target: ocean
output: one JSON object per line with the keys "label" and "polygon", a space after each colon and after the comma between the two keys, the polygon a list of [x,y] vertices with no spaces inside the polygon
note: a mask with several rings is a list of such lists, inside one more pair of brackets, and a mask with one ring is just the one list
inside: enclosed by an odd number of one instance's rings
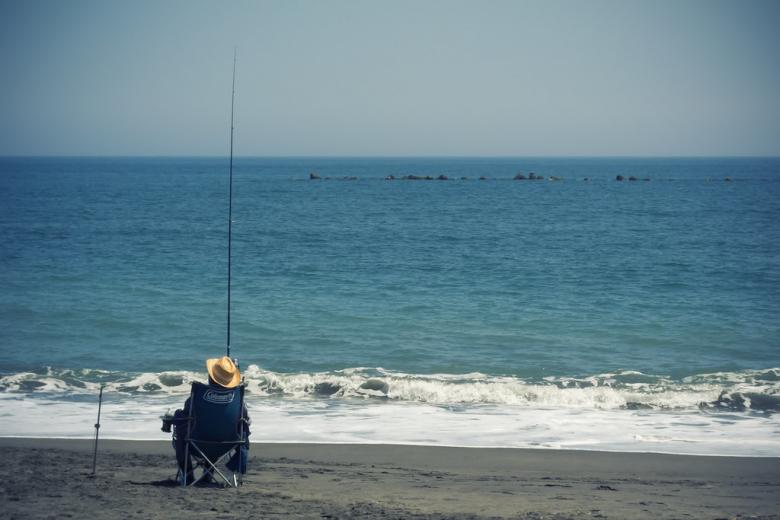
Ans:
{"label": "ocean", "polygon": [[[512,158],[236,158],[234,165],[231,354],[238,358],[248,386],[253,441],[390,443],[471,446],[563,448],[780,457],[780,158]],[[226,329],[228,162],[226,158],[0,158],[0,436],[92,437],[99,386],[105,384],[101,437],[164,439],[158,416],[183,404],[191,380],[205,380],[205,359],[225,355]],[[513,180],[519,172],[544,180]]]}

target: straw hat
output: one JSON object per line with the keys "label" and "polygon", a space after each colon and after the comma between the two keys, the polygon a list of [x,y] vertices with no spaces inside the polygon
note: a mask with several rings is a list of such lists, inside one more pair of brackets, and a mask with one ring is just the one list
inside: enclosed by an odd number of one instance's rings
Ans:
{"label": "straw hat", "polygon": [[219,358],[207,359],[206,364],[207,370],[210,377],[214,382],[226,388],[235,388],[240,382],[240,373],[238,368],[229,357],[225,356]]}

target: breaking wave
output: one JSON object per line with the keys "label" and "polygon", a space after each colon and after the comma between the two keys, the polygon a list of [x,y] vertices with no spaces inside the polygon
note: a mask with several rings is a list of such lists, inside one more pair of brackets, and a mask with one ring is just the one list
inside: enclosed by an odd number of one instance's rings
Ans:
{"label": "breaking wave", "polygon": [[[536,380],[478,374],[408,374],[376,368],[353,368],[330,372],[312,373],[276,373],[251,365],[243,371],[249,396],[306,399],[381,399],[443,405],[470,405],[485,404],[523,406],[538,408],[642,409],[666,410],[697,409],[773,412],[780,411],[780,368],[747,371],[701,374],[678,379],[632,371],[622,371],[585,377],[548,377]],[[104,383],[106,392],[117,397],[137,395],[162,396],[186,395],[192,381],[203,381],[203,374],[198,372],[170,371],[155,373],[129,373],[84,369],[76,370],[47,368],[39,371],[16,373],[0,377],[0,393],[55,398],[65,396],[94,395]]]}

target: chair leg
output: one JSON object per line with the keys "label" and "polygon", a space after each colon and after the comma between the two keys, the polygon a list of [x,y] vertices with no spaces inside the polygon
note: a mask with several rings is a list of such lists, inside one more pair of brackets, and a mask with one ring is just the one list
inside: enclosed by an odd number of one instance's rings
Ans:
{"label": "chair leg", "polygon": [[[182,486],[186,488],[186,477],[188,473],[187,470],[193,471],[194,473],[194,468],[192,468],[190,459],[189,454],[189,441],[185,445],[185,449],[184,468],[182,471]],[[187,466],[190,466],[188,469]]]}
{"label": "chair leg", "polygon": [[[209,466],[204,466],[204,476],[207,470],[213,477],[215,471],[224,481],[230,485],[230,480],[216,467],[215,463],[210,460],[197,445],[193,444],[192,446],[200,455],[203,459]],[[216,460],[218,464],[226,455],[222,455],[224,456]],[[202,474],[193,484],[203,478]]]}

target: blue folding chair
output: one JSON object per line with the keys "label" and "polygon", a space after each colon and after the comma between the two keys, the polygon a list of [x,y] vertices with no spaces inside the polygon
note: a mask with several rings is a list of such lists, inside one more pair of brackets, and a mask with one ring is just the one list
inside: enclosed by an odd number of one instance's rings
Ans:
{"label": "blue folding chair", "polygon": [[[237,487],[242,483],[241,473],[246,464],[241,458],[243,454],[242,447],[249,444],[244,434],[247,427],[247,419],[243,416],[245,384],[229,389],[220,389],[193,381],[186,420],[187,426],[185,438],[185,465],[189,463],[191,455],[196,463],[192,469],[194,476],[194,470],[200,467],[204,471],[188,485],[193,485],[209,475],[215,478],[218,474],[228,486]],[[238,457],[237,472],[232,472],[232,479],[227,478],[217,466],[231,457],[235,452]],[[187,486],[187,473],[180,468],[178,476],[182,485]]]}

